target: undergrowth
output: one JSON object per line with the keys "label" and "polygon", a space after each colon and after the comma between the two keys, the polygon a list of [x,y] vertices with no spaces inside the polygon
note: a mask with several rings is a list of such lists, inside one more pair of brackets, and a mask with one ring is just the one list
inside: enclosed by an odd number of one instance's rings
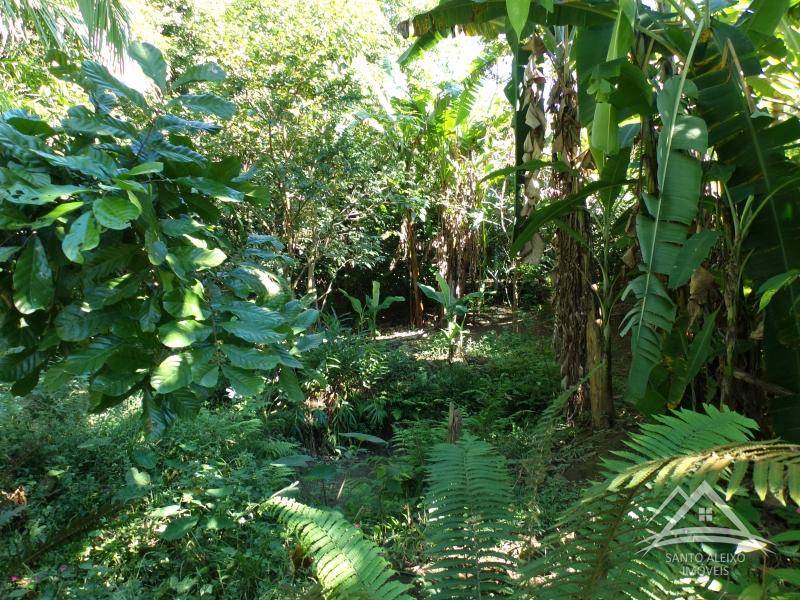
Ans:
{"label": "undergrowth", "polygon": [[[401,577],[410,578],[424,559],[424,477],[429,450],[447,437],[443,419],[453,401],[470,430],[504,450],[514,467],[530,445],[525,439],[525,426],[552,398],[557,389],[557,368],[548,350],[549,341],[523,333],[487,332],[466,338],[465,358],[447,364],[447,343],[437,335],[412,340],[372,340],[366,336],[338,335],[316,351],[306,383],[307,402],[294,404],[268,397],[229,403],[201,412],[195,419],[179,420],[156,442],[148,442],[142,434],[140,416],[134,406],[125,404],[100,415],[87,414],[88,399],[79,385],[58,401],[36,392],[23,400],[4,395],[0,401],[0,489],[5,495],[0,500],[0,592],[4,597],[57,598],[301,598],[316,588],[307,560],[262,502],[299,478],[299,499],[315,506],[336,508],[382,549]],[[515,493],[524,497],[524,486],[517,485]]]}

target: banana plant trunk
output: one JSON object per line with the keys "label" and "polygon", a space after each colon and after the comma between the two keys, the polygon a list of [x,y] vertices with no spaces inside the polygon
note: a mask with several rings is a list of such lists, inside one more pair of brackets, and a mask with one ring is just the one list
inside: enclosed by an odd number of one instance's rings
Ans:
{"label": "banana plant trunk", "polygon": [[[560,228],[556,238],[556,262],[553,279],[554,289],[554,344],[561,371],[562,385],[565,389],[578,384],[584,378],[587,355],[587,323],[591,301],[591,290],[589,286],[590,245],[590,230],[584,207],[580,207],[564,220],[566,228]],[[556,64],[557,79],[551,93],[549,109],[553,116],[553,148],[554,160],[562,160],[571,168],[570,172],[556,174],[555,186],[560,197],[566,197],[579,191],[581,184],[579,179],[575,174],[581,167],[580,137],[581,129],[578,111],[578,99],[575,79],[569,57],[569,34],[564,34],[565,47]],[[569,404],[568,417],[572,419],[584,410],[586,402],[586,390],[580,385]]]}
{"label": "banana plant trunk", "polygon": [[408,249],[408,264],[410,284],[410,291],[409,295],[410,303],[410,322],[413,327],[420,328],[423,324],[423,306],[420,291],[418,286],[420,270],[417,254],[417,244],[415,228],[413,217],[411,210],[408,207],[405,212],[405,226]]}

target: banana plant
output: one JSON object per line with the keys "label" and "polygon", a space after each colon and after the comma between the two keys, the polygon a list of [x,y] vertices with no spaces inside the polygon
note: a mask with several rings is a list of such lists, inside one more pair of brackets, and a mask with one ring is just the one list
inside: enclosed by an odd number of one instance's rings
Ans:
{"label": "banana plant", "polygon": [[452,362],[456,352],[462,350],[464,325],[469,311],[469,300],[481,298],[485,295],[484,291],[470,293],[460,298],[455,296],[446,280],[440,273],[436,273],[436,278],[439,289],[437,290],[430,286],[418,284],[422,292],[430,299],[438,303],[443,310],[444,324],[443,332],[448,343],[448,363]]}
{"label": "banana plant", "polygon": [[349,300],[354,311],[358,315],[357,327],[360,331],[366,324],[370,336],[374,338],[377,334],[377,318],[379,313],[387,309],[393,304],[397,302],[404,302],[405,298],[401,296],[389,296],[380,301],[380,282],[372,281],[372,295],[365,295],[364,302],[342,290],[341,291]]}

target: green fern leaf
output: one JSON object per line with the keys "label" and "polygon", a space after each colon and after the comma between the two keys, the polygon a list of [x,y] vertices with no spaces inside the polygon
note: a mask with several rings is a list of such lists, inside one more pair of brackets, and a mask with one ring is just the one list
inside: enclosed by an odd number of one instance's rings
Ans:
{"label": "green fern leaf", "polygon": [[325,598],[332,599],[395,600],[412,600],[408,592],[408,586],[395,579],[396,574],[375,544],[364,538],[361,532],[337,513],[310,507],[285,497],[275,497],[266,502],[266,509],[277,517],[278,521],[290,532],[298,537],[302,547],[312,560],[315,575],[321,585]]}
{"label": "green fern leaf", "polygon": [[425,536],[428,546],[427,553],[433,560],[428,578],[434,591],[432,597],[438,599],[495,597],[509,594],[511,587],[511,576],[515,568],[515,562],[505,548],[514,537],[511,522],[511,486],[504,459],[496,453],[490,445],[467,434],[457,444],[439,444],[434,447],[427,467],[429,490],[426,502],[430,514]]}

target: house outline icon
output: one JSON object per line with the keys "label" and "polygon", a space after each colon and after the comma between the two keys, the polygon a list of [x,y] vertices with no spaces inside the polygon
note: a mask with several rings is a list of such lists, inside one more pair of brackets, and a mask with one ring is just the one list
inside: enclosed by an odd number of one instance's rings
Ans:
{"label": "house outline icon", "polygon": [[[765,549],[769,543],[766,539],[750,532],[738,516],[705,480],[689,496],[679,484],[648,521],[652,521],[679,495],[684,499],[684,503],[660,532],[642,540],[640,544],[650,544],[638,552],[645,554],[655,548],[690,542],[709,543],[729,543],[738,545],[737,552],[747,552]],[[675,528],[693,508],[704,497],[711,501],[714,505],[736,528],[727,528],[710,526]]]}

